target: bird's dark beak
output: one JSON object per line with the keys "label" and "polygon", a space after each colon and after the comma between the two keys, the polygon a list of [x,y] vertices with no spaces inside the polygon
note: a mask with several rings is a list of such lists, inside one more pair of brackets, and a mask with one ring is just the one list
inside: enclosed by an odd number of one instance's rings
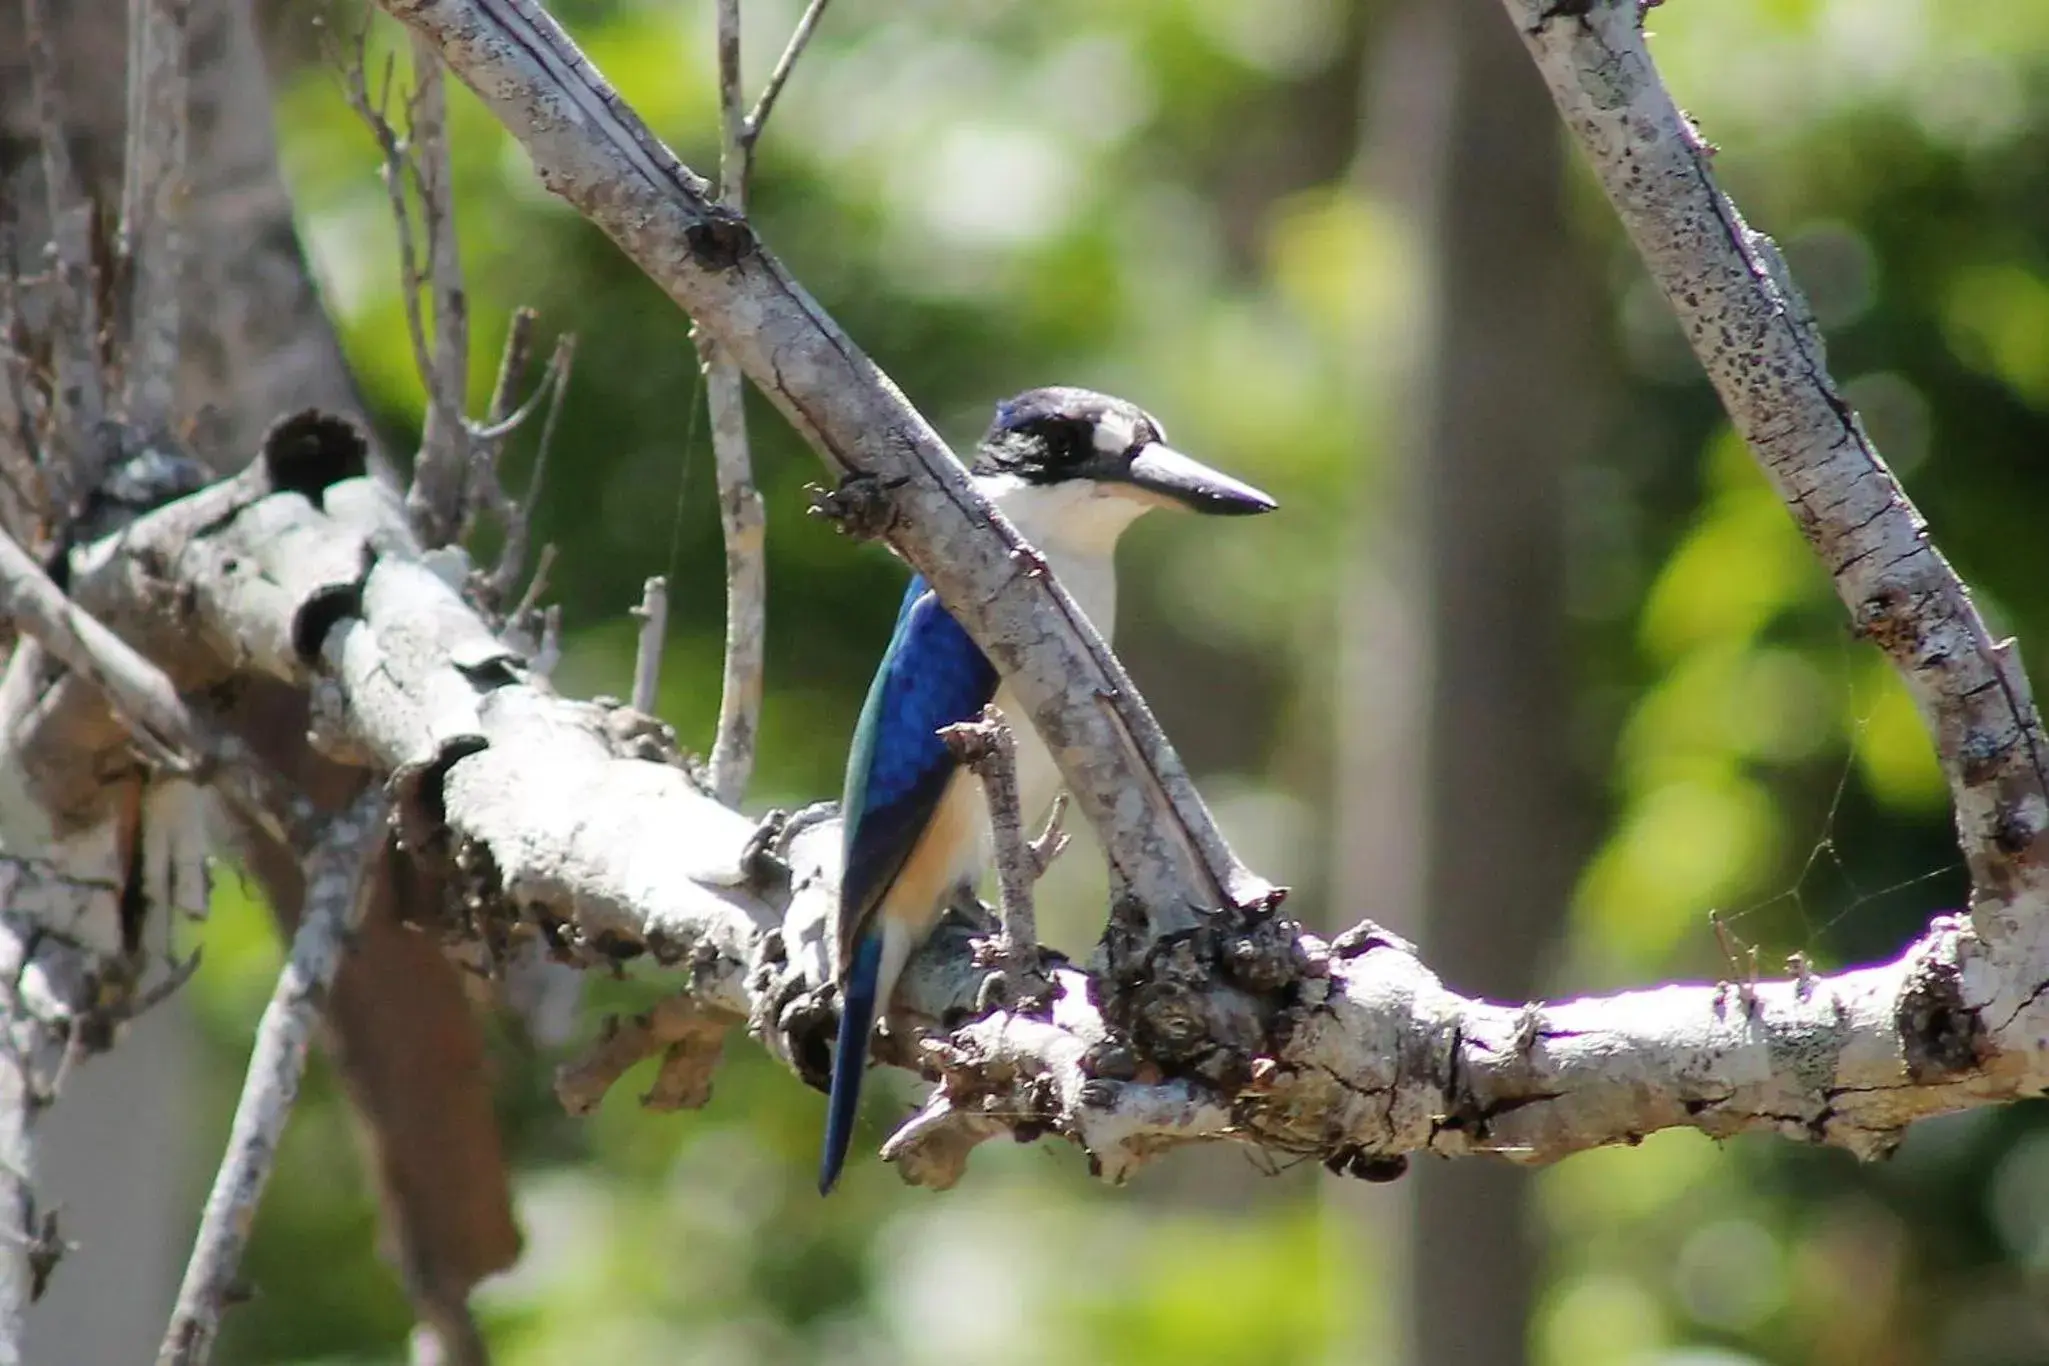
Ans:
{"label": "bird's dark beak", "polygon": [[1161,501],[1209,515],[1248,515],[1272,511],[1278,506],[1275,500],[1262,491],[1200,463],[1158,442],[1146,444],[1131,456],[1121,478],[1137,488],[1155,496]]}

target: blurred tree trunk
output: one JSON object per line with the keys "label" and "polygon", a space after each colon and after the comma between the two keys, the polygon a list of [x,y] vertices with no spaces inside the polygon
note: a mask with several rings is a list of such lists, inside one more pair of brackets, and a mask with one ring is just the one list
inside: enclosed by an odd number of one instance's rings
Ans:
{"label": "blurred tree trunk", "polygon": [[[1361,589],[1349,602],[1346,746],[1337,905],[1358,906],[1420,940],[1426,959],[1454,987],[1512,1001],[1535,996],[1589,832],[1575,802],[1568,739],[1572,682],[1564,630],[1563,477],[1590,429],[1596,286],[1564,219],[1561,135],[1549,100],[1498,6],[1413,0],[1389,20],[1374,71],[1365,171],[1373,189],[1409,222],[1423,283],[1406,383],[1396,384],[1391,468]],[[1436,1366],[1505,1366],[1525,1360],[1538,1254],[1527,1208],[1528,1174],[1502,1164],[1419,1162],[1399,1192],[1397,1297],[1408,1361]]]}
{"label": "blurred tree trunk", "polygon": [[[304,257],[277,159],[270,86],[247,0],[193,0],[188,27],[191,83],[187,256],[176,415],[189,421],[191,449],[226,473],[247,461],[276,418],[312,405],[361,417],[364,409]],[[326,1042],[367,1133],[368,1160],[386,1213],[386,1246],[417,1300],[459,1300],[480,1273],[509,1261],[516,1247],[480,1032],[459,974],[433,943],[384,914],[366,925],[328,1003]],[[50,1199],[65,1207],[63,1234],[82,1243],[81,1266],[63,1266],[51,1277],[50,1312],[31,1315],[37,1361],[148,1360],[160,1334],[198,1202],[183,1163],[188,1129],[190,1027],[176,996],[128,1028],[161,1038],[133,1041],[77,1070],[48,1127]],[[109,216],[117,212],[126,136],[129,7],[121,0],[59,0],[46,4],[62,90],[62,121],[80,178]],[[30,103],[23,0],[0,0],[0,212],[27,254],[48,237],[36,120]],[[306,754],[306,698],[288,688],[250,686],[224,720],[276,774],[325,812],[345,807],[362,776]],[[303,853],[246,822],[237,827],[239,850],[288,938],[301,913]],[[66,1132],[115,1106],[134,1122],[74,1150]],[[132,1140],[149,1135],[146,1166]],[[123,1307],[119,1315],[102,1312],[109,1295]]]}

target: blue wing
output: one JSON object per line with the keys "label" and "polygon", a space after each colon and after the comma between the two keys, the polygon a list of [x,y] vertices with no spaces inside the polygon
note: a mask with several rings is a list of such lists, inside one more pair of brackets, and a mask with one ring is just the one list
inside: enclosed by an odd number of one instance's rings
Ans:
{"label": "blue wing", "polygon": [[998,675],[981,651],[941,605],[920,576],[908,585],[891,644],[872,684],[850,750],[843,803],[845,850],[840,913],[842,964],[850,962],[850,950],[917,843],[958,764],[936,732],[944,726],[977,718],[996,692]]}

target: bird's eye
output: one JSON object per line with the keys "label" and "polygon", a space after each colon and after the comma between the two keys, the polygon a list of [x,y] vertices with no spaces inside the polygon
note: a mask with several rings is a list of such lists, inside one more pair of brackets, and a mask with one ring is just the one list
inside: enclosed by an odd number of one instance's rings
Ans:
{"label": "bird's eye", "polygon": [[1088,457],[1092,449],[1093,425],[1083,420],[1067,418],[1047,418],[1030,425],[1028,434],[1037,437],[1044,451],[1044,462],[1049,465],[1067,465],[1079,463]]}

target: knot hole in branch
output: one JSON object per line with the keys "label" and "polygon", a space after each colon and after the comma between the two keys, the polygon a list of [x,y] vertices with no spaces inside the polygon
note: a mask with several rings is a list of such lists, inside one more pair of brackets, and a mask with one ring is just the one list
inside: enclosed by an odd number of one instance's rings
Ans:
{"label": "knot hole in branch", "polygon": [[706,269],[722,271],[733,269],[756,250],[756,238],[745,216],[733,210],[714,205],[709,208],[705,216],[684,231],[685,242],[695,262]]}
{"label": "knot hole in branch", "polygon": [[273,488],[302,494],[317,508],[321,508],[325,490],[336,483],[366,475],[368,467],[368,445],[360,429],[348,419],[312,408],[281,418],[263,435],[261,451]]}

